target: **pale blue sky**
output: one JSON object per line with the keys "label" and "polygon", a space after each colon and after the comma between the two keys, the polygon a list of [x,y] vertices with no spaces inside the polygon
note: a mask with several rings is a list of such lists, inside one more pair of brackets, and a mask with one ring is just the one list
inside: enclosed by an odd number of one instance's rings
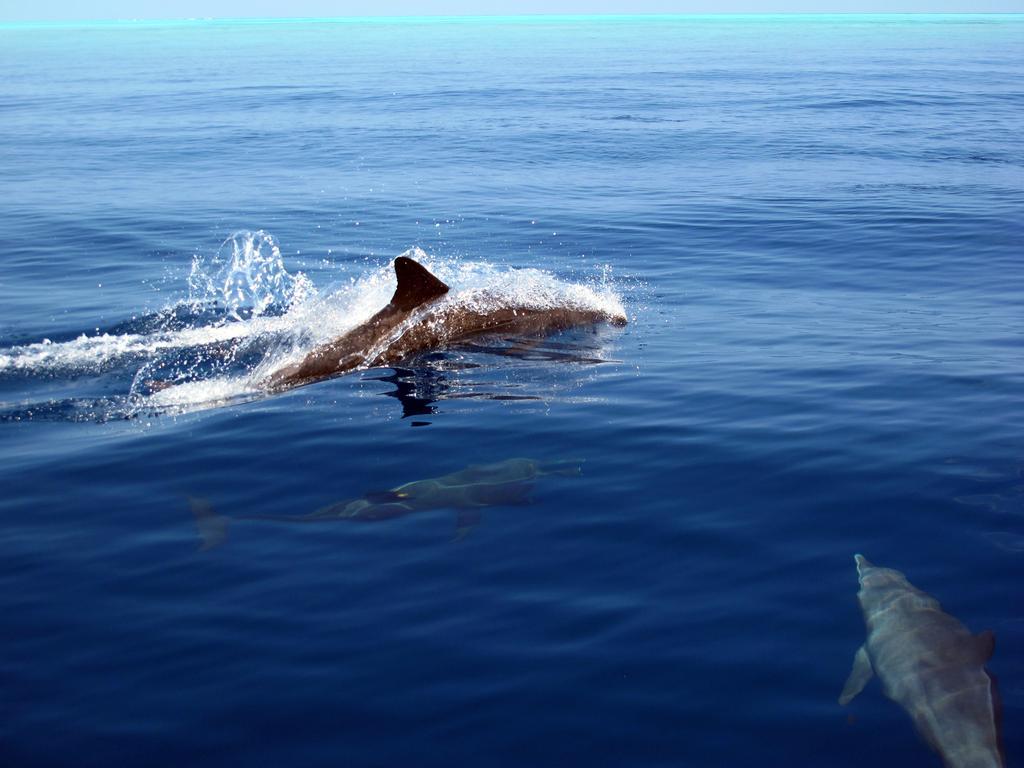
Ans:
{"label": "pale blue sky", "polygon": [[180,0],[97,0],[82,2],[78,0],[0,0],[0,21],[53,21],[119,19],[158,19],[204,17],[226,18],[421,15],[529,14],[538,13],[586,14],[591,13],[740,13],[817,12],[1024,12],[1024,0],[778,0],[766,2],[747,0],[526,0],[520,2],[505,0],[484,4],[467,0],[443,0],[428,3],[405,0],[380,0],[373,2],[354,0]]}

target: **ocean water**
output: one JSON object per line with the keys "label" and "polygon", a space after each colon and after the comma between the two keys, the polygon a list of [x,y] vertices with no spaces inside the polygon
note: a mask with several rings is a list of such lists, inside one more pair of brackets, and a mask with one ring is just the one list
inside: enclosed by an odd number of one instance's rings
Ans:
{"label": "ocean water", "polygon": [[[863,637],[853,553],[902,571],[974,631],[994,629],[1008,764],[1024,758],[1024,16],[766,16],[449,19],[0,26],[0,610],[0,764],[5,766],[218,765],[385,766],[939,766],[876,680],[845,709],[835,702]],[[625,312],[629,325],[578,328],[543,338],[492,337],[270,396],[259,385],[268,373],[371,315],[394,290],[389,261],[410,249],[462,296],[485,295]],[[286,520],[412,482],[517,457],[583,468],[534,478],[477,510],[426,509],[367,522]]]}

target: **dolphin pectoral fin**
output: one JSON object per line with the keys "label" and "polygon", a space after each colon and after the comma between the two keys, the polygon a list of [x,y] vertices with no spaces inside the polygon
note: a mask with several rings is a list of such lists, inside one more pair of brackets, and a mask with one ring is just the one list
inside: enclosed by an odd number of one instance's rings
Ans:
{"label": "dolphin pectoral fin", "polygon": [[477,509],[473,508],[459,510],[457,514],[456,527],[455,533],[452,542],[458,542],[462,540],[471,533],[480,522],[482,518],[481,512]]}
{"label": "dolphin pectoral fin", "polygon": [[204,551],[217,547],[226,540],[228,532],[229,518],[215,512],[208,500],[196,497],[188,497],[188,501],[196,522],[198,532],[201,540],[199,550]]}
{"label": "dolphin pectoral fin", "polygon": [[398,256],[393,263],[398,284],[390,303],[397,308],[404,310],[411,310],[426,302],[439,297],[448,292],[449,287],[416,261],[405,256]]}
{"label": "dolphin pectoral fin", "polygon": [[995,646],[995,636],[992,630],[986,630],[973,637],[978,660],[982,664],[988,662],[991,658],[994,652]]}
{"label": "dolphin pectoral fin", "polygon": [[865,647],[863,644],[855,654],[852,670],[845,684],[838,701],[840,705],[845,706],[856,696],[861,692],[867,683],[874,675],[873,669]]}

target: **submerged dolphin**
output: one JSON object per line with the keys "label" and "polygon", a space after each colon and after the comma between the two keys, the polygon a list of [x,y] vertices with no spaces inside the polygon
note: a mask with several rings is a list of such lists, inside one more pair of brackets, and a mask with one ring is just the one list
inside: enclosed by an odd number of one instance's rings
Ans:
{"label": "submerged dolphin", "polygon": [[974,636],[956,618],[942,611],[937,600],[910,584],[901,572],[873,565],[859,553],[855,556],[860,586],[858,596],[867,628],[867,640],[855,654],[853,668],[838,701],[844,706],[862,690],[873,674],[877,674],[887,697],[897,702],[909,713],[922,737],[941,757],[946,768],[1000,768],[1004,766],[999,729],[999,701],[994,681],[983,667],[994,650],[994,638],[990,630]]}
{"label": "submerged dolphin", "polygon": [[[459,471],[438,477],[409,482],[386,491],[370,493],[359,499],[333,504],[303,516],[255,515],[236,517],[236,520],[270,520],[301,523],[334,521],[371,522],[392,519],[420,511],[449,508],[458,512],[456,539],[464,537],[480,520],[479,509],[486,507],[525,504],[537,478],[546,475],[576,476],[581,473],[580,460],[542,462],[525,458],[513,458],[491,464],[471,465]],[[229,518],[216,513],[205,499],[189,498],[202,541],[201,549],[211,549],[226,540]]]}
{"label": "submerged dolphin", "polygon": [[[497,332],[544,333],[606,321],[619,325],[625,325],[625,316],[596,310],[571,307],[541,308],[511,305],[485,309],[466,306],[433,307],[434,303],[448,292],[449,287],[416,261],[400,255],[394,262],[397,287],[389,303],[364,323],[331,342],[318,347],[301,361],[273,373],[261,384],[266,390],[281,391],[326,379],[362,367],[375,367],[391,365],[423,351],[442,347],[478,335]],[[414,321],[406,328],[401,327],[411,317]]]}

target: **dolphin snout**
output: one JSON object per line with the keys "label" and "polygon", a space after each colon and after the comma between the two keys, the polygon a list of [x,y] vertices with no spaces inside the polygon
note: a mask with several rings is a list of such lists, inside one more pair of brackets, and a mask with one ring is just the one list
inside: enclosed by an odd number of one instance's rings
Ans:
{"label": "dolphin snout", "polygon": [[856,564],[859,575],[863,576],[865,569],[874,567],[873,564],[862,555],[858,553],[853,556]]}

